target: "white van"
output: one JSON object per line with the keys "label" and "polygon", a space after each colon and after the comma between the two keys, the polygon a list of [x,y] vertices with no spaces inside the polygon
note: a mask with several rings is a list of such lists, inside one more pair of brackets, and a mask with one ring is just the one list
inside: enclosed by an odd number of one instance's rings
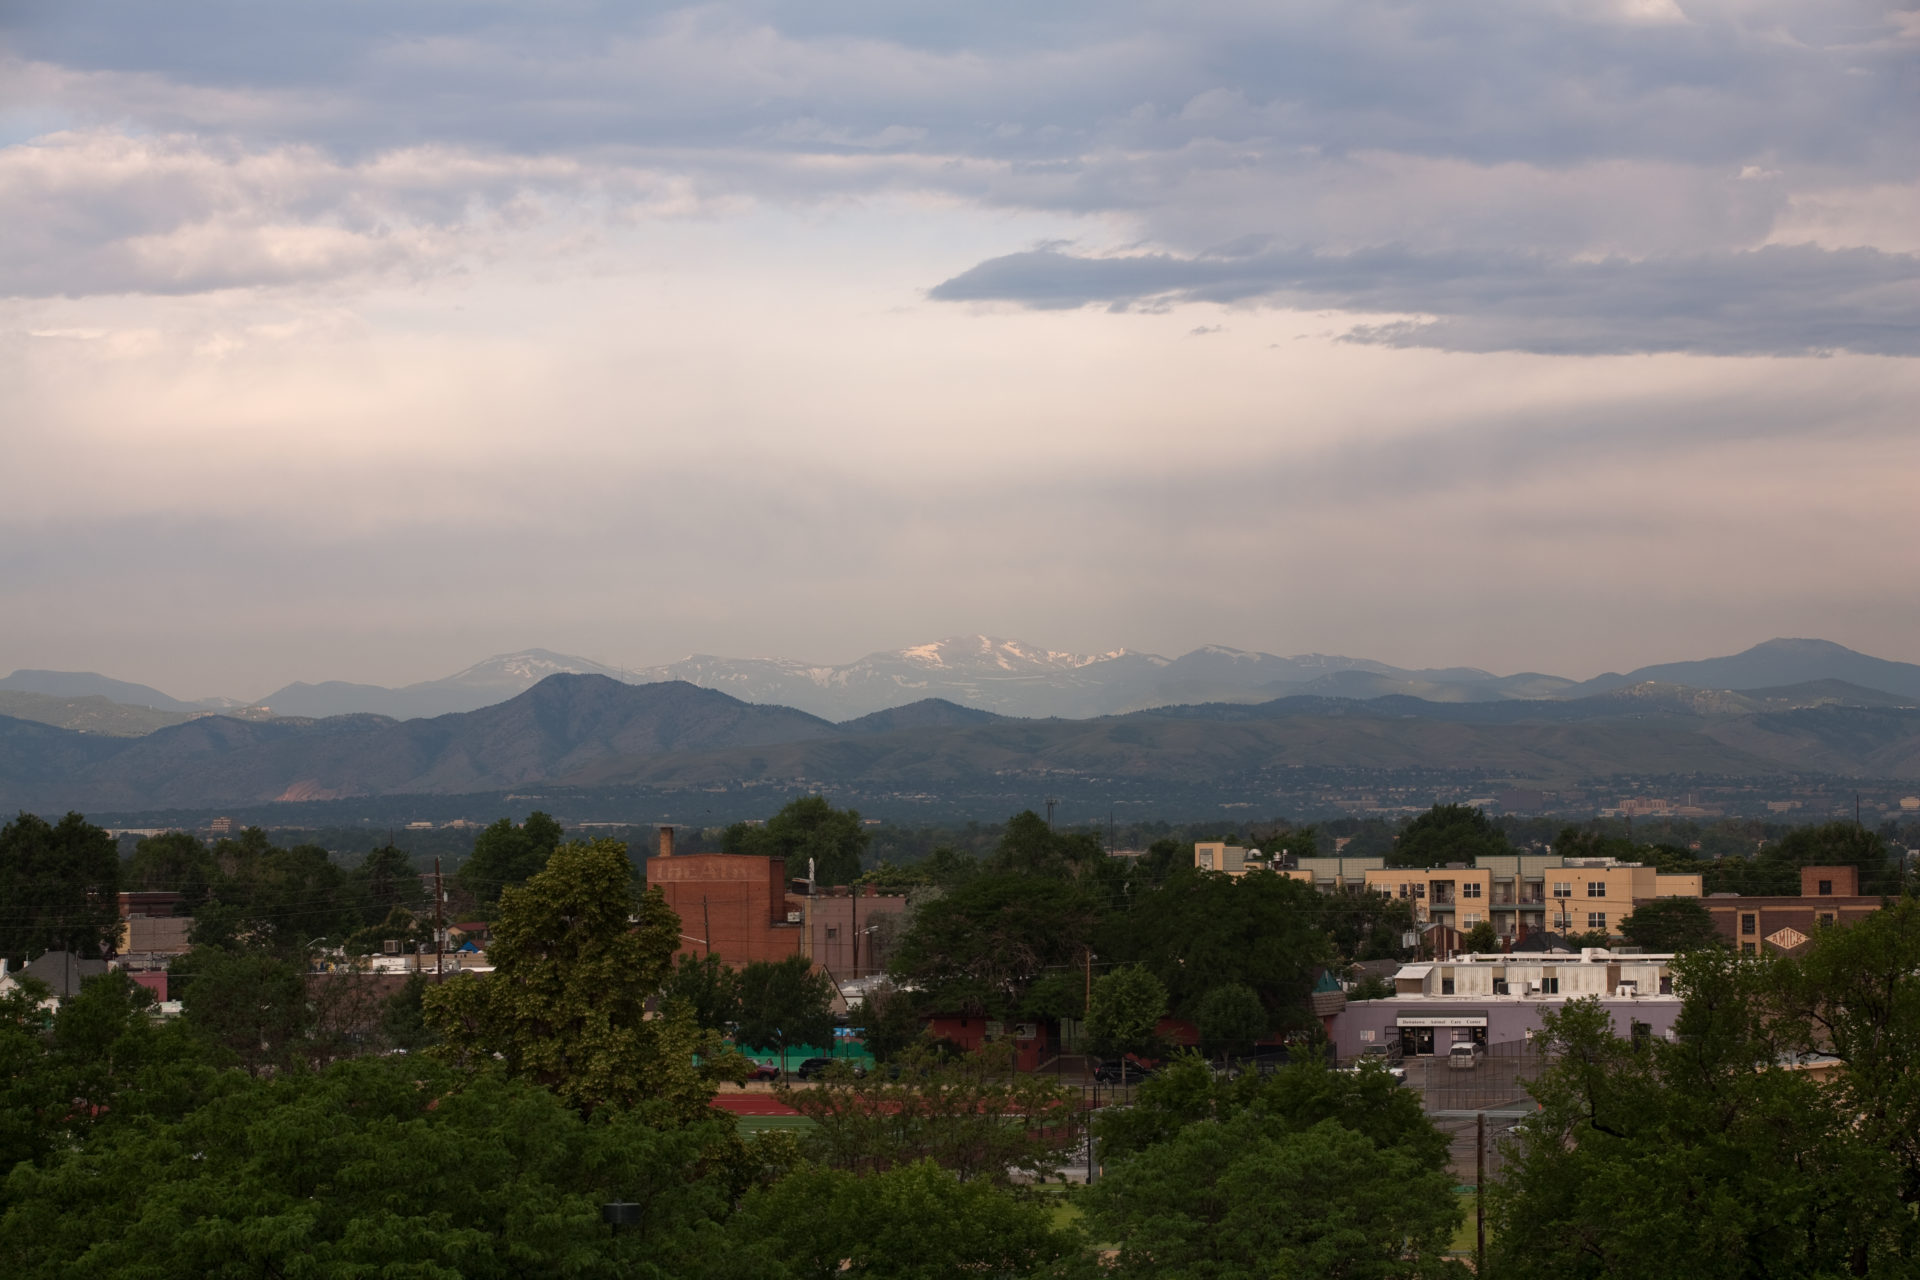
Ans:
{"label": "white van", "polygon": [[1485,1054],[1484,1046],[1471,1042],[1457,1042],[1450,1047],[1447,1057],[1448,1067],[1452,1069],[1471,1070],[1479,1066]]}

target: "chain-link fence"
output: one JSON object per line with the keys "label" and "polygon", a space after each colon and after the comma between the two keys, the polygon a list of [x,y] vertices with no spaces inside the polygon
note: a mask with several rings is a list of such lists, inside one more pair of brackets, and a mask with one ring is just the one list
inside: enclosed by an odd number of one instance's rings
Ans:
{"label": "chain-link fence", "polygon": [[1546,1061],[1533,1042],[1518,1041],[1492,1045],[1474,1058],[1472,1067],[1460,1067],[1446,1057],[1408,1058],[1402,1064],[1406,1072],[1406,1085],[1420,1092],[1427,1112],[1496,1110],[1522,1112],[1535,1109],[1526,1084],[1541,1072]]}

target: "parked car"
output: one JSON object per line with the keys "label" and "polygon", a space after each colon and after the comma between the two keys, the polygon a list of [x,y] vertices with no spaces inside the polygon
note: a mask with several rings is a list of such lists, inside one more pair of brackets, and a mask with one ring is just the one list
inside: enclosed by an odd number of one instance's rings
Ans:
{"label": "parked car", "polygon": [[1361,1071],[1370,1063],[1378,1064],[1389,1072],[1396,1080],[1405,1080],[1406,1073],[1403,1063],[1403,1050],[1397,1041],[1365,1045],[1360,1055],[1340,1070],[1355,1073]]}
{"label": "parked car", "polygon": [[768,1062],[753,1062],[747,1078],[751,1081],[774,1081],[780,1078],[780,1069],[776,1063]]}
{"label": "parked car", "polygon": [[1448,1067],[1452,1069],[1471,1070],[1477,1068],[1485,1057],[1485,1049],[1481,1044],[1469,1042],[1460,1042],[1452,1045],[1447,1056]]}
{"label": "parked car", "polygon": [[[826,1057],[813,1057],[803,1061],[794,1073],[797,1078],[803,1080],[812,1080],[820,1078],[826,1074],[829,1069],[842,1060]],[[857,1064],[850,1064],[854,1078],[862,1078],[867,1074],[864,1066]]]}
{"label": "parked car", "polygon": [[[1117,1060],[1099,1062],[1095,1067],[1093,1074],[1096,1081],[1107,1083],[1121,1083],[1123,1079],[1123,1063]],[[1154,1069],[1133,1060],[1127,1060],[1124,1065],[1124,1082],[1129,1083],[1138,1082],[1148,1078],[1154,1074]]]}

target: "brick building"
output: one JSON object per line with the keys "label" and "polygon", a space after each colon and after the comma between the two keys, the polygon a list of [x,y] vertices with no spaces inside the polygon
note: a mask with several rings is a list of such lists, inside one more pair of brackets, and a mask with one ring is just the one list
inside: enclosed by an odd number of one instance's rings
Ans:
{"label": "brick building", "polygon": [[1790,953],[1805,945],[1817,928],[1851,922],[1882,908],[1881,897],[1859,895],[1857,868],[1850,866],[1811,866],[1801,868],[1801,893],[1797,896],[1746,896],[1719,893],[1702,900],[1718,930],[1741,954]]}
{"label": "brick building", "polygon": [[883,968],[890,945],[905,923],[906,898],[839,886],[811,892],[807,881],[790,881],[783,858],[715,853],[674,854],[672,827],[661,827],[658,855],[645,863],[649,888],[658,887],[681,921],[681,952],[696,955],[712,954],[734,966],[804,955],[838,983],[876,973]]}

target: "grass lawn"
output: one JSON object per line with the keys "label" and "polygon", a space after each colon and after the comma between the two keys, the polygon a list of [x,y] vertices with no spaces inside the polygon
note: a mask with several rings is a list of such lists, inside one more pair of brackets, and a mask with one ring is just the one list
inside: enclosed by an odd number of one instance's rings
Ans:
{"label": "grass lawn", "polygon": [[[1451,1248],[1455,1252],[1472,1256],[1477,1245],[1476,1208],[1476,1196],[1470,1189],[1458,1193],[1464,1217],[1455,1232]],[[1489,1243],[1493,1236],[1489,1230]]]}
{"label": "grass lawn", "polygon": [[793,1115],[758,1116],[747,1115],[737,1117],[738,1133],[747,1136],[771,1130],[783,1130],[796,1131],[814,1127],[815,1122],[805,1116]]}

